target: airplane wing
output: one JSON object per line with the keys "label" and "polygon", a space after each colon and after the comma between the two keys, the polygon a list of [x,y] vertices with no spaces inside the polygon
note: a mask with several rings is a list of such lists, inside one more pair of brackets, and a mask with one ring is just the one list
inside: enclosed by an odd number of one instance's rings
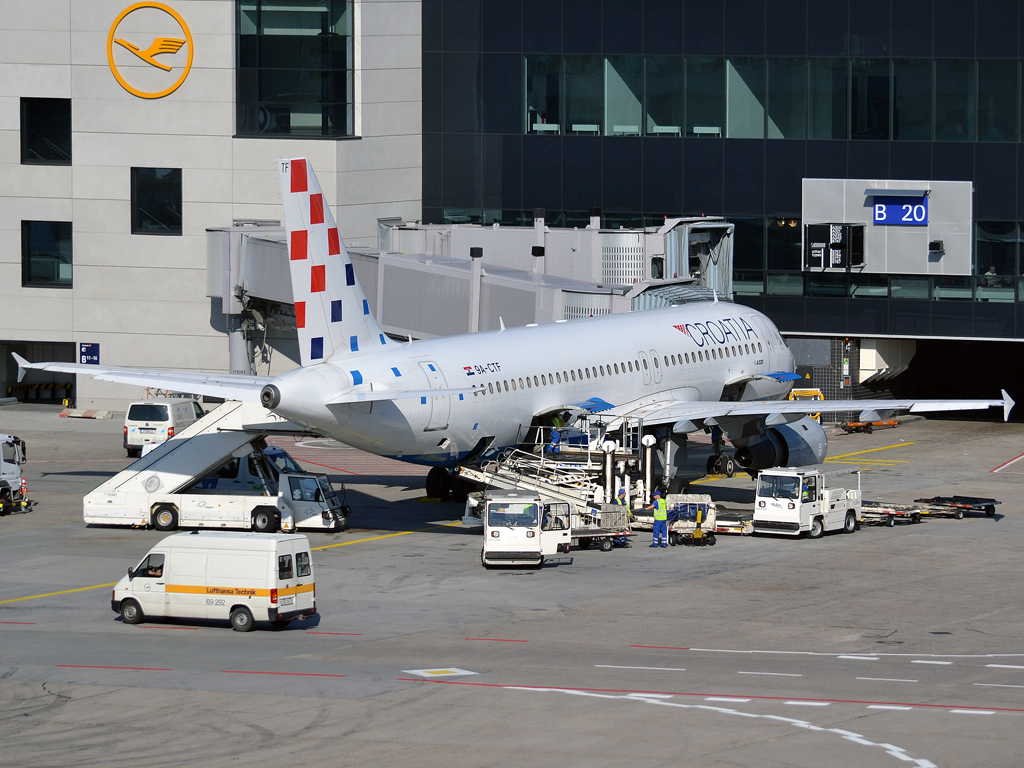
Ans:
{"label": "airplane wing", "polygon": [[12,353],[19,366],[19,382],[23,377],[25,369],[31,369],[87,375],[102,381],[109,381],[146,387],[152,387],[241,401],[259,402],[261,387],[273,380],[269,377],[182,370],[134,368],[58,362],[32,363],[16,353]]}
{"label": "airplane wing", "polygon": [[799,416],[812,413],[852,411],[860,414],[863,421],[881,420],[885,414],[898,410],[905,410],[914,413],[973,410],[1001,407],[1006,421],[1015,402],[1002,390],[1002,400],[934,400],[912,399],[844,400],[770,400],[719,402],[662,400],[617,408],[610,415],[609,430],[613,430],[627,417],[641,417],[646,425],[673,423],[679,426],[681,431],[692,431],[684,428],[686,421],[704,420],[705,424],[722,417],[764,417],[769,426],[788,422],[787,415]]}

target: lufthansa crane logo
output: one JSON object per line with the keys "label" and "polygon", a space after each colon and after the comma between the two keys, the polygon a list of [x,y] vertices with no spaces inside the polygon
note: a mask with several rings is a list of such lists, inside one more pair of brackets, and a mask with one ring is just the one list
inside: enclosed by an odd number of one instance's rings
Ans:
{"label": "lufthansa crane logo", "polygon": [[173,9],[159,2],[138,2],[123,10],[114,21],[108,34],[107,47],[108,64],[117,82],[130,93],[140,98],[153,99],[161,98],[173,92],[183,83],[191,68],[194,51],[191,33],[183,18]]}

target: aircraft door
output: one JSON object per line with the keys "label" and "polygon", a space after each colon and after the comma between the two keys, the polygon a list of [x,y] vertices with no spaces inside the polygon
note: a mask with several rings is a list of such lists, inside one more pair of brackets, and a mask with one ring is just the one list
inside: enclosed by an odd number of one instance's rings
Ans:
{"label": "aircraft door", "polygon": [[641,350],[638,354],[643,375],[644,385],[650,385],[652,381],[652,372],[651,363],[646,353]]}
{"label": "aircraft door", "polygon": [[660,384],[663,376],[658,354],[654,349],[650,350],[650,355],[653,367],[653,376],[655,384]]}
{"label": "aircraft door", "polygon": [[[448,429],[451,403],[449,394],[429,397],[430,417],[424,431],[436,431]],[[424,361],[419,363],[427,379],[430,389],[447,389],[447,382],[435,362]]]}

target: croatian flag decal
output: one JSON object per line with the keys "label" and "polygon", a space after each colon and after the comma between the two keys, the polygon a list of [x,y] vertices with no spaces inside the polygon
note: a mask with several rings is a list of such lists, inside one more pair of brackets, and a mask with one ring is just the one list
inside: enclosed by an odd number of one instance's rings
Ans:
{"label": "croatian flag decal", "polygon": [[690,333],[684,324],[682,325],[674,325],[673,327],[680,331],[685,335],[689,337]]}
{"label": "croatian flag decal", "polygon": [[472,367],[473,366],[464,366],[464,370],[467,376],[471,376],[476,374],[475,373]]}

